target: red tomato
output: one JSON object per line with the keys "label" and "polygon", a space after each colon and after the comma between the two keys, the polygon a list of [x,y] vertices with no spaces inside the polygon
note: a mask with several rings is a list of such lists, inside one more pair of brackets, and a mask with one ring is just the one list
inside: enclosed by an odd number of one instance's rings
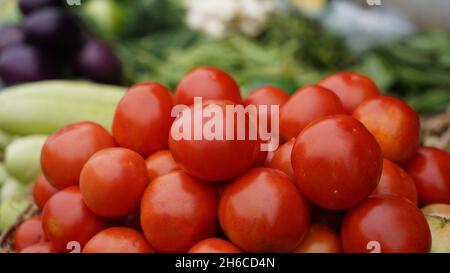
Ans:
{"label": "red tomato", "polygon": [[279,170],[264,168],[253,168],[241,175],[226,186],[220,200],[219,209],[219,217],[222,228],[229,239],[241,249],[247,252],[284,252],[293,250],[303,239],[306,235],[309,227],[309,209],[307,203],[288,176]]}
{"label": "red tomato", "polygon": [[89,158],[96,152],[102,149],[115,146],[114,139],[104,128],[97,124],[90,122],[80,122],[64,127],[50,136],[46,141],[42,149],[41,156],[41,165],[43,173],[48,181],[56,188],[61,189],[74,185],[78,185],[80,173],[82,168]]}
{"label": "red tomato", "polygon": [[81,173],[80,182],[80,190],[84,201],[89,208],[98,215],[106,217],[123,217],[135,211],[138,207],[142,196],[148,183],[147,172],[144,159],[137,153],[131,150],[124,148],[109,148],[98,152],[91,157],[83,168]]}
{"label": "red tomato", "polygon": [[40,210],[42,210],[45,204],[50,197],[57,192],[59,190],[49,183],[43,175],[40,175],[36,180],[33,185],[32,194],[33,192],[33,198],[35,203]]}
{"label": "red tomato", "polygon": [[292,138],[291,140],[285,143],[276,150],[272,159],[268,165],[267,163],[267,167],[277,169],[282,171],[287,174],[290,178],[294,179],[294,175],[291,160],[291,155],[293,147],[295,142],[295,138]]}
{"label": "red tomato", "polygon": [[194,103],[194,97],[202,97],[204,101],[207,100],[229,100],[236,103],[242,103],[239,86],[231,76],[225,72],[219,69],[211,67],[198,67],[183,77],[177,87],[175,94],[175,104],[183,104],[188,106]]}
{"label": "red tomato", "polygon": [[173,101],[170,91],[165,87],[158,83],[141,83],[131,87],[118,104],[114,118],[113,125],[113,136],[119,146],[131,149],[146,157],[156,151],[167,147],[167,139],[171,125],[174,119],[171,115],[173,105]]}
{"label": "red tomato", "polygon": [[33,245],[27,247],[21,250],[20,253],[61,253],[49,242],[40,242]]}
{"label": "red tomato", "polygon": [[422,206],[435,203],[441,203],[450,204],[450,154],[447,152],[436,148],[428,147],[422,147],[412,159],[405,167],[405,169],[413,179],[417,188],[419,198],[419,202]]}
{"label": "red tomato", "polygon": [[373,195],[392,195],[405,198],[409,200],[414,204],[417,205],[418,201],[418,196],[416,188],[414,182],[411,178],[404,170],[394,163],[384,158],[383,164],[383,168],[381,177],[378,185],[372,194]]}
{"label": "red tomato", "polygon": [[13,242],[15,250],[19,251],[25,248],[40,242],[45,242],[46,240],[42,227],[41,216],[34,216],[27,220],[22,223],[16,230],[14,235]]}
{"label": "red tomato", "polygon": [[189,253],[241,253],[242,251],[233,244],[230,242],[220,238],[209,238],[201,241],[194,245],[188,252]]}
{"label": "red tomato", "polygon": [[345,114],[345,111],[338,97],[334,93],[327,89],[316,85],[309,85],[300,89],[294,93],[281,109],[280,114],[280,133],[284,140],[288,140],[295,137],[311,122],[319,118],[330,115],[339,114]]}
{"label": "red tomato", "polygon": [[167,150],[162,150],[157,152],[156,152],[149,156],[146,160],[146,165],[148,176],[150,180],[167,173],[180,169],[178,164],[173,158],[172,154]]}
{"label": "red tomato", "polygon": [[411,159],[418,150],[420,141],[419,132],[420,128],[417,114],[410,106],[401,100],[390,96],[378,96],[365,101],[355,109],[353,116],[362,122],[371,133],[375,136],[381,147],[384,158],[388,159],[397,163],[403,163]]}
{"label": "red tomato", "polygon": [[345,213],[345,211],[335,210],[328,210],[320,207],[311,203],[310,205],[311,217],[311,221],[317,224],[320,224],[328,226],[332,228],[337,231],[340,231],[341,226]]}
{"label": "red tomato", "polygon": [[[193,106],[185,109],[173,124],[171,133],[169,136],[169,148],[174,158],[186,172],[195,177],[203,180],[212,181],[219,181],[229,179],[238,175],[251,166],[255,161],[258,156],[260,149],[260,142],[257,138],[256,124],[252,122],[247,118],[241,120],[239,116],[235,114],[233,118],[227,118],[226,109],[228,102],[225,101],[203,102],[202,108],[197,108]],[[190,138],[182,137],[178,138],[174,136],[178,129],[180,124],[186,124],[192,128]],[[208,132],[207,125],[218,120],[223,130],[216,129],[210,131],[220,132],[213,139],[204,132]],[[246,124],[244,140],[238,140],[238,124]],[[220,115],[213,115],[209,117],[202,117],[202,110],[209,109],[213,112],[218,112],[223,113]],[[194,139],[195,131],[201,132],[203,127],[203,133],[198,140]],[[249,131],[253,129],[255,139],[250,139]],[[227,140],[228,132],[232,132],[232,140]],[[197,126],[198,121],[203,121],[203,126]],[[186,126],[181,126],[184,133]],[[242,117],[249,117],[245,115]]]}
{"label": "red tomato", "polygon": [[352,72],[340,72],[328,76],[320,81],[319,85],[329,89],[337,95],[341,101],[345,109],[348,114],[352,114],[356,107],[364,101],[369,98],[375,97],[380,95],[381,93],[376,84],[368,77],[358,73]]}
{"label": "red tomato", "polygon": [[339,234],[334,230],[330,227],[325,225],[319,224],[312,224],[308,234],[302,242],[293,252],[298,253],[342,253],[342,248]]}
{"label": "red tomato", "polygon": [[367,197],[376,187],[380,178],[382,167],[382,158],[380,148],[374,137],[370,133],[361,123],[349,116],[339,115],[322,118],[312,123],[297,137],[292,152],[292,164],[297,184],[308,199],[323,208],[335,210],[350,208]]}
{"label": "red tomato", "polygon": [[71,241],[76,241],[82,246],[93,236],[98,232],[106,227],[107,223],[106,219],[94,214],[85,204],[80,193],[78,186],[72,186],[60,191],[52,196],[48,201],[43,210],[42,217],[42,225],[46,236],[59,251],[66,251],[67,243]]}
{"label": "red tomato", "polygon": [[262,86],[252,91],[249,95],[244,101],[244,105],[250,105],[250,104],[258,106],[261,105],[266,105],[268,106],[273,105],[277,105],[282,106],[287,102],[289,98],[289,94],[284,90],[278,87],[274,86]]}
{"label": "red tomato", "polygon": [[137,231],[133,229],[120,227],[113,227],[101,231],[91,238],[86,244],[83,249],[82,253],[150,253],[154,251],[148,243],[142,234]]}
{"label": "red tomato", "polygon": [[381,253],[402,252],[429,252],[431,245],[431,234],[426,219],[420,210],[416,206],[406,199],[393,196],[386,196],[382,197],[372,197],[363,202],[356,207],[348,211],[344,219],[342,227],[341,236],[344,252],[371,252],[371,244],[380,246]]}
{"label": "red tomato", "polygon": [[214,235],[217,229],[217,218],[218,194],[213,185],[197,180],[193,178],[183,171],[176,171],[156,178],[150,183],[145,192],[141,202],[141,224],[146,238],[151,245],[160,252],[186,252],[197,242]]}

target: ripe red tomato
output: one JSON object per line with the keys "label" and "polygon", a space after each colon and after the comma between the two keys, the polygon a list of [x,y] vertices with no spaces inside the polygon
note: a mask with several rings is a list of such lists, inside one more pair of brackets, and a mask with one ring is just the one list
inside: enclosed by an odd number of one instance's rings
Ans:
{"label": "ripe red tomato", "polygon": [[80,173],[82,168],[89,158],[96,152],[102,149],[115,146],[114,139],[104,128],[97,124],[90,122],[80,122],[64,127],[48,137],[42,149],[41,156],[41,165],[43,173],[48,181],[56,188],[61,189],[74,185],[78,185]]}
{"label": "ripe red tomato", "polygon": [[327,89],[316,85],[308,85],[296,91],[284,105],[281,109],[280,114],[280,133],[284,140],[289,140],[295,137],[312,121],[325,116],[337,114],[346,114],[342,104],[339,99],[334,93]]}
{"label": "ripe red tomato", "polygon": [[356,207],[348,211],[344,219],[341,232],[341,236],[344,252],[370,252],[370,244],[379,245],[381,253],[402,252],[429,252],[431,245],[431,236],[429,228],[425,218],[421,211],[416,206],[406,199],[393,196],[385,196],[383,197],[372,197],[363,202]]}
{"label": "ripe red tomato", "polygon": [[220,238],[209,238],[201,241],[195,244],[188,252],[189,253],[241,253],[242,251],[233,244],[230,242]]}
{"label": "ripe red tomato", "polygon": [[42,210],[45,204],[50,197],[57,192],[59,190],[49,183],[43,175],[40,175],[36,180],[33,185],[32,194],[33,192],[33,198],[35,203],[40,210]]}
{"label": "ripe red tomato", "polygon": [[25,221],[19,226],[15,232],[13,240],[14,249],[18,251],[35,244],[41,242],[45,242],[46,240],[42,227],[41,216],[35,216]]}
{"label": "ripe red tomato", "polygon": [[292,138],[291,140],[287,142],[282,145],[276,150],[272,159],[267,165],[267,167],[277,169],[282,171],[287,174],[290,178],[294,179],[294,174],[291,161],[291,155],[293,147],[295,142],[295,138]]}
{"label": "ripe red tomato", "polygon": [[83,168],[80,177],[80,190],[84,201],[89,208],[98,215],[106,217],[123,217],[135,211],[138,207],[142,196],[148,184],[147,172],[144,159],[137,153],[131,150],[124,148],[109,148],[98,152],[91,157]]}
{"label": "ripe red tomato", "polygon": [[411,159],[418,150],[420,142],[419,131],[420,129],[418,116],[412,108],[402,100],[388,96],[378,96],[365,101],[356,108],[352,116],[360,120],[375,137],[381,146],[384,158],[388,159],[397,163],[403,163]]}
{"label": "ripe red tomato", "polygon": [[311,221],[317,224],[320,224],[328,226],[332,228],[336,231],[340,231],[340,230],[345,213],[345,211],[339,210],[330,210],[322,208],[314,204],[310,203],[311,219]]}
{"label": "ripe red tomato", "polygon": [[[260,142],[257,138],[256,124],[248,121],[249,119],[242,120],[236,114],[231,118],[227,118],[226,110],[226,106],[231,104],[226,101],[211,101],[203,103],[202,108],[197,109],[192,106],[184,110],[173,124],[171,133],[169,136],[169,148],[174,158],[186,172],[195,177],[203,180],[212,181],[219,181],[229,179],[238,175],[251,166],[255,161],[258,156],[260,149]],[[179,132],[177,128],[181,124],[187,124],[192,126],[191,134],[190,138],[182,137],[180,138],[174,137],[174,131]],[[207,138],[206,131],[206,124],[219,120],[222,130],[216,128],[213,130],[220,133],[213,138]],[[245,133],[244,140],[238,140],[238,124],[245,124]],[[202,127],[196,125],[199,120],[203,120],[203,135],[197,140],[194,138],[196,129],[200,131]],[[209,117],[202,116],[202,110],[209,108],[213,112],[219,112],[224,113],[221,115],[212,115]],[[250,129],[255,133],[255,139],[251,140],[249,136]],[[233,140],[227,140],[228,132],[232,132]],[[182,130],[185,130],[184,125]]]}
{"label": "ripe red tomato", "polygon": [[175,96],[175,104],[183,104],[188,106],[194,103],[194,97],[202,97],[204,101],[209,100],[229,100],[236,103],[242,103],[239,86],[231,76],[225,72],[219,69],[211,67],[198,67],[190,72],[182,78],[176,89]]}
{"label": "ripe red tomato", "polygon": [[244,101],[244,105],[266,105],[268,106],[273,105],[277,105],[281,106],[285,104],[289,98],[289,94],[281,88],[274,86],[264,86],[257,88],[250,93],[248,97]]}
{"label": "ripe red tomato", "polygon": [[113,227],[101,231],[94,236],[87,242],[82,251],[84,253],[150,253],[155,252],[148,243],[142,234],[137,231],[133,229],[120,227]]}
{"label": "ripe red tomato", "polygon": [[421,147],[416,155],[409,161],[405,167],[405,169],[413,179],[417,188],[419,198],[419,202],[422,206],[435,203],[441,203],[450,204],[450,154],[447,152],[436,148],[428,147]]}
{"label": "ripe red tomato", "polygon": [[339,234],[334,230],[330,227],[325,225],[319,224],[312,224],[308,234],[302,242],[293,252],[298,253],[342,253],[342,248]]}
{"label": "ripe red tomato", "polygon": [[411,177],[404,170],[394,163],[384,158],[383,164],[383,168],[381,177],[379,183],[374,191],[371,195],[392,195],[405,198],[412,202],[413,204],[417,205],[418,201],[418,196],[415,184]]}
{"label": "ripe red tomato", "polygon": [[57,250],[66,252],[67,243],[71,241],[76,241],[82,246],[93,236],[98,232],[107,226],[107,220],[95,214],[85,205],[80,192],[78,186],[73,186],[62,190],[52,196],[47,202],[42,213],[42,224],[45,235]]}
{"label": "ripe red tomato", "polygon": [[249,170],[232,181],[225,187],[220,199],[219,210],[219,217],[222,228],[229,239],[241,249],[247,252],[284,252],[293,250],[306,236],[309,226],[309,209],[307,203],[289,177],[281,171],[268,168],[255,168]]}
{"label": "ripe red tomato", "polygon": [[40,242],[33,245],[27,247],[21,250],[20,253],[61,253],[49,242]]}
{"label": "ripe red tomato", "polygon": [[185,171],[176,171],[156,178],[149,184],[143,196],[141,203],[141,224],[147,241],[156,249],[161,252],[186,252],[197,242],[206,238],[212,237],[216,232],[218,223],[217,218],[218,194],[213,185],[198,180],[190,176]]}
{"label": "ripe red tomato", "polygon": [[318,85],[322,86],[329,89],[337,95],[343,104],[345,109],[348,114],[352,114],[356,107],[364,101],[369,98],[375,97],[380,95],[381,93],[379,89],[375,83],[368,77],[358,73],[354,72],[340,72],[328,76],[320,81]]}
{"label": "ripe red tomato", "polygon": [[333,210],[348,209],[364,199],[376,188],[380,178],[382,167],[382,159],[380,147],[375,139],[363,125],[352,117],[343,115],[336,115],[322,118],[310,124],[297,138],[292,151],[292,164],[297,184],[301,190],[310,201],[324,208]]}
{"label": "ripe red tomato", "polygon": [[181,169],[176,161],[173,158],[172,154],[167,150],[162,150],[157,152],[156,152],[149,156],[146,160],[146,166],[149,179],[152,180],[157,177],[170,172]]}
{"label": "ripe red tomato", "polygon": [[119,146],[131,149],[141,154],[144,158],[156,151],[167,147],[167,139],[171,125],[174,119],[171,115],[173,105],[173,101],[170,91],[165,87],[158,83],[141,83],[131,87],[118,104],[114,118],[113,125],[113,136]]}

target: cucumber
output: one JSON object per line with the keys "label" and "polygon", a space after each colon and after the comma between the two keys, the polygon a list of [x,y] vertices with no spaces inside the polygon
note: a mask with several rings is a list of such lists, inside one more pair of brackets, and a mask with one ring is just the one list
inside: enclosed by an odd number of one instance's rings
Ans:
{"label": "cucumber", "polygon": [[126,88],[118,86],[106,85],[80,81],[52,80],[24,84],[11,87],[4,90],[0,93],[0,129],[12,134],[26,135],[35,134],[50,134],[63,127],[70,124],[81,121],[92,121],[98,123],[108,130],[111,130],[113,118],[116,106],[122,97]]}

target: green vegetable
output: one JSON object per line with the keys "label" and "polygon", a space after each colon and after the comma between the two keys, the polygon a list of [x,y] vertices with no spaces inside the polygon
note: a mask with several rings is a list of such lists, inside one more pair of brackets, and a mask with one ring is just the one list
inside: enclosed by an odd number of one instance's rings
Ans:
{"label": "green vegetable", "polygon": [[15,222],[18,217],[26,208],[32,204],[31,201],[25,199],[17,198],[9,198],[11,199],[2,200],[0,206],[0,230],[4,230],[6,229]]}
{"label": "green vegetable", "polygon": [[98,123],[110,131],[112,125],[112,121],[116,105],[124,94],[125,88],[117,86],[105,85],[79,81],[72,81],[56,80],[54,81],[45,81],[14,86],[6,89],[0,95],[0,129],[10,133],[23,135],[36,134],[50,134],[59,129],[71,123],[88,120]]}
{"label": "green vegetable", "polygon": [[0,163],[0,186],[4,184],[5,182],[9,177],[8,173],[7,172],[6,168],[3,163]]}
{"label": "green vegetable", "polygon": [[40,161],[40,157],[42,148],[48,136],[36,135],[23,137],[15,139],[7,148],[5,155],[5,165],[9,174],[25,184],[31,183],[41,174]]}
{"label": "green vegetable", "polygon": [[7,200],[13,198],[19,198],[23,195],[25,191],[25,187],[19,182],[13,178],[8,178],[5,182],[0,192],[0,200]]}
{"label": "green vegetable", "polygon": [[13,140],[14,138],[15,137],[1,130],[0,131],[0,150],[4,150]]}

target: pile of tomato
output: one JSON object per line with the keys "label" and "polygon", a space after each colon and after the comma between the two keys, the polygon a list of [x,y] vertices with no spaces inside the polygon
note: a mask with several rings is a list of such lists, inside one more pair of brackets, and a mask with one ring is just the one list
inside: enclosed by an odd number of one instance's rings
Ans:
{"label": "pile of tomato", "polygon": [[[400,99],[383,95],[370,78],[356,73],[343,72],[330,75],[317,84],[303,87],[290,96],[279,87],[265,86],[255,90],[242,100],[239,86],[230,75],[216,68],[200,67],[187,74],[180,82],[174,94],[160,83],[143,83],[132,86],[117,106],[111,134],[93,122],[80,122],[61,129],[48,138],[42,150],[41,161],[43,175],[35,183],[33,190],[34,200],[41,213],[23,223],[14,235],[14,248],[21,252],[68,252],[71,246],[78,244],[82,252],[213,252],[220,253],[253,252],[369,252],[374,243],[383,252],[428,252],[432,243],[429,227],[419,207],[436,203],[450,204],[450,154],[436,148],[420,147],[419,120],[415,111]],[[222,109],[227,105],[280,105],[280,147],[274,152],[260,151],[261,140],[175,139],[170,131],[176,119],[171,112],[175,105],[192,105],[195,97],[202,97],[204,107],[212,106]],[[233,123],[223,122],[224,130]],[[206,122],[213,117],[202,117]]]}

